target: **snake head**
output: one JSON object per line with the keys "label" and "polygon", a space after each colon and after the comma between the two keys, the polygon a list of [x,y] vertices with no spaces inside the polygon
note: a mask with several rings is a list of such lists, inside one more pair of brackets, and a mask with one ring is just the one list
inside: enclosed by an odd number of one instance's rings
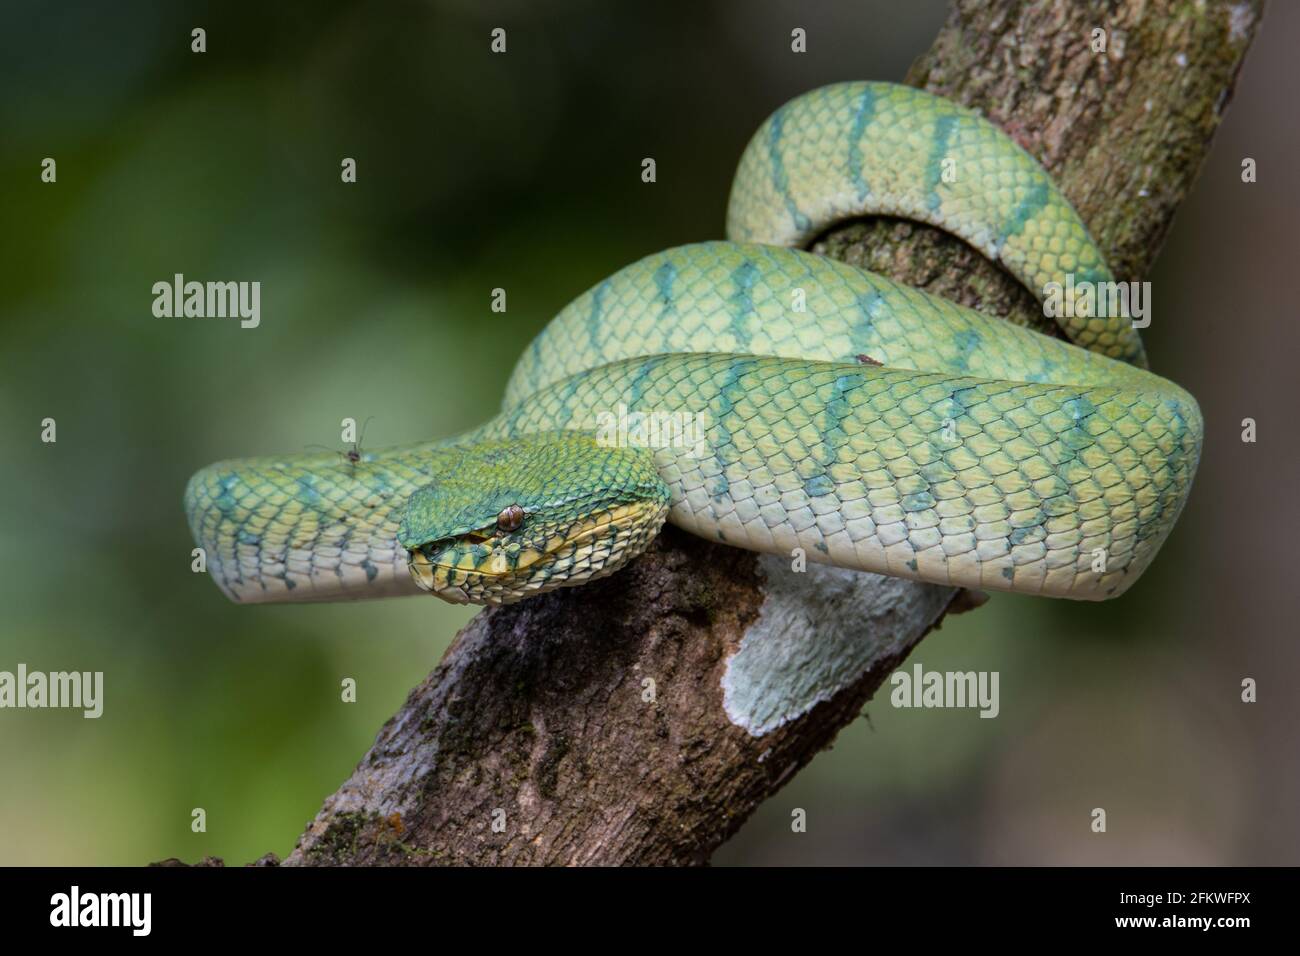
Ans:
{"label": "snake head", "polygon": [[410,573],[418,586],[452,603],[505,604],[559,587],[577,585],[615,571],[639,554],[660,530],[668,511],[669,491],[655,469],[653,457],[646,449],[607,447],[580,432],[552,432],[470,444],[455,465],[410,496],[397,540],[408,551]]}

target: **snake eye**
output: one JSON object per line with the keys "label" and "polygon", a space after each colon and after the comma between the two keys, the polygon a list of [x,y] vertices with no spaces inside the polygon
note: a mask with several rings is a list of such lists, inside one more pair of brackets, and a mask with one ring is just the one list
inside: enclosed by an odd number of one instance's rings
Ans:
{"label": "snake eye", "polygon": [[498,530],[505,532],[511,532],[518,529],[521,525],[524,517],[524,511],[519,505],[513,504],[500,511],[496,522]]}

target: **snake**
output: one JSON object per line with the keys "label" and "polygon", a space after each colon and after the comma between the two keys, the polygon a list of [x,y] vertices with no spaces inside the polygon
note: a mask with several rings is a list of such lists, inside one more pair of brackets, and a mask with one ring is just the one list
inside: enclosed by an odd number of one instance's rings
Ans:
{"label": "snake", "polygon": [[726,238],[669,248],[619,270],[567,305],[526,348],[510,376],[499,413],[467,434],[344,455],[326,452],[224,460],[196,471],[183,494],[188,523],[214,582],[236,603],[333,600],[430,593],[453,603],[506,604],[612,574],[645,550],[666,523],[727,546],[943,585],[1088,600],[1121,596],[1149,566],[1185,506],[1200,456],[1204,425],[1197,402],[1185,389],[1151,372],[1133,319],[1074,299],[1053,313],[1061,336],[1049,336],[807,250],[836,223],[875,215],[919,221],[954,235],[1000,266],[1046,304],[1052,290],[1115,282],[1081,218],[1042,166],[1000,128],[973,110],[919,89],[882,82],[847,82],[816,89],[785,103],[762,124],[742,153],[727,207]]}

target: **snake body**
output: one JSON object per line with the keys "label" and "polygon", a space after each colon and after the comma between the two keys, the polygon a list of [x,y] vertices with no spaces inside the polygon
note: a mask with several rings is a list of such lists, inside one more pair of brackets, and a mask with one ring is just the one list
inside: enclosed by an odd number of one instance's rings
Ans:
{"label": "snake body", "polygon": [[[217,584],[235,601],[322,600],[432,591],[449,600],[500,603],[611,573],[645,547],[664,521],[729,545],[938,583],[1083,599],[1104,599],[1123,593],[1152,561],[1185,504],[1200,454],[1203,423],[1195,400],[1180,387],[1147,371],[1141,342],[1128,317],[1060,318],[1071,345],[798,248],[843,218],[886,213],[928,222],[963,237],[1041,296],[1050,283],[1109,282],[1110,274],[1082,222],[1038,163],[980,115],[924,92],[884,83],[844,83],[814,91],[783,106],[757,132],[740,161],[728,208],[728,240],[677,247],[629,265],[575,300],[527,347],[511,378],[500,415],[465,436],[366,453],[354,464],[326,454],[223,461],[195,473],[184,498],[191,528]],[[610,425],[670,425],[638,436]]]}

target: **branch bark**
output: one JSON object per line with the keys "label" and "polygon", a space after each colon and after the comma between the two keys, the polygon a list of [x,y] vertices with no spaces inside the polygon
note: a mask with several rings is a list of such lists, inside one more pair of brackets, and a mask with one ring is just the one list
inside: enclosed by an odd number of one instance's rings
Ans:
{"label": "branch bark", "polygon": [[[381,730],[372,748],[303,834],[287,865],[374,864],[699,864],[857,715],[882,681],[945,614],[974,602],[948,589],[812,565],[793,575],[787,561],[714,545],[669,528],[644,557],[610,579],[479,614],[458,636],[442,661]],[[977,108],[1006,129],[1051,171],[1091,228],[1118,278],[1139,279],[1149,267],[1206,154],[1262,12],[1262,0],[1192,4],[1163,0],[1098,3],[958,0],[932,48],[911,68],[906,81]],[[876,219],[834,230],[813,248],[981,309],[1051,332],[1031,296],[978,253],[944,233],[912,223]],[[1096,29],[1105,30],[1107,53],[1092,52]]]}

